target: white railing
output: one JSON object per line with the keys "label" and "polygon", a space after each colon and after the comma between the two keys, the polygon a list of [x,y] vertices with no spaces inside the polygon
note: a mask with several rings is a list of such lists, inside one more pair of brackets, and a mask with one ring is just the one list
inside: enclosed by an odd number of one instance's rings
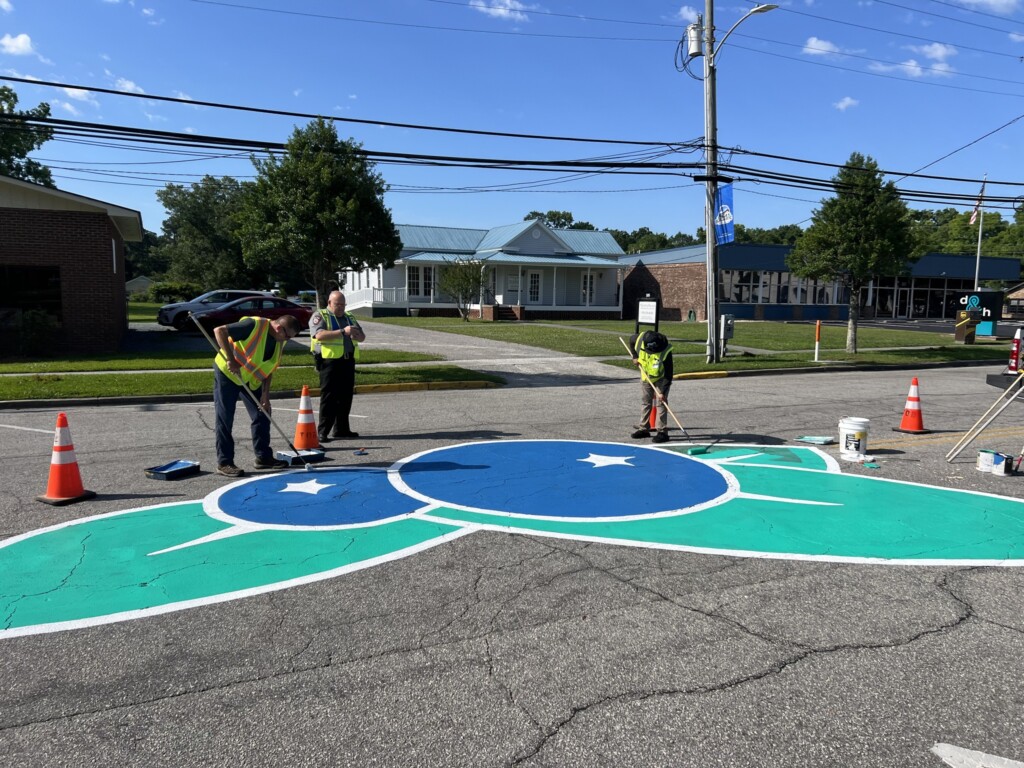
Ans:
{"label": "white railing", "polygon": [[346,303],[349,308],[355,308],[367,306],[392,305],[404,305],[407,300],[407,290],[403,288],[366,288],[364,289],[345,291]]}

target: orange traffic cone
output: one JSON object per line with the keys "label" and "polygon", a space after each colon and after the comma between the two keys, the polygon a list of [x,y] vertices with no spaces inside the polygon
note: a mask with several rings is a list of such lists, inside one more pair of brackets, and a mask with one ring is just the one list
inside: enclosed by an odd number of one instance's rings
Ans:
{"label": "orange traffic cone", "polygon": [[656,430],[657,424],[657,420],[658,402],[656,396],[652,401],[649,417],[649,430]]}
{"label": "orange traffic cone", "polygon": [[36,500],[53,505],[64,505],[95,497],[96,493],[84,489],[74,451],[66,414],[61,411],[57,418],[48,484],[45,495],[37,496]]}
{"label": "orange traffic cone", "polygon": [[903,415],[900,426],[893,431],[915,434],[922,434],[931,431],[925,429],[923,425],[923,417],[920,402],[918,378],[914,377],[911,384]]}
{"label": "orange traffic cone", "polygon": [[299,451],[320,448],[317,429],[313,413],[311,400],[307,384],[302,386],[298,417],[294,439],[294,448]]}
{"label": "orange traffic cone", "polygon": [[1021,329],[1018,328],[1012,341],[1010,355],[1006,373],[1018,374],[1020,366],[1021,345],[1022,341],[1021,336]]}

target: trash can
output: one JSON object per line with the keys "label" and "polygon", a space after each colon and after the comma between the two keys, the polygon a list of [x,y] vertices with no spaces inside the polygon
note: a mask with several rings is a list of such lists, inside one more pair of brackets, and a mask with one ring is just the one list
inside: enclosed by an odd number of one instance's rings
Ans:
{"label": "trash can", "polygon": [[955,332],[954,336],[957,343],[974,344],[976,335],[976,328],[981,321],[981,312],[972,310],[958,310],[956,318]]}

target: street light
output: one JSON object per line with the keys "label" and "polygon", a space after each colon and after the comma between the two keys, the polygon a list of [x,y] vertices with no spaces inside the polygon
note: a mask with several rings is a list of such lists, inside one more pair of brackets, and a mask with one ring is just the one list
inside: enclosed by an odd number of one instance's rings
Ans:
{"label": "street light", "polygon": [[[705,217],[707,288],[706,304],[707,308],[707,363],[719,363],[721,355],[721,345],[719,337],[718,284],[718,250],[715,235],[716,202],[718,183],[718,163],[716,97],[716,52],[714,36],[714,0],[706,0],[704,23],[705,143],[706,161],[705,165],[706,199]],[[743,16],[726,32],[718,46],[720,48],[736,28],[750,16],[776,9],[779,5],[769,3],[755,6]]]}

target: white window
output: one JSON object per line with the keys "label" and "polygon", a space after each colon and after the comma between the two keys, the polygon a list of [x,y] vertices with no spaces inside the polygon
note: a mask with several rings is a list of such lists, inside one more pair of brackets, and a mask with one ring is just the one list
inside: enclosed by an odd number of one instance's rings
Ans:
{"label": "white window", "polygon": [[408,292],[409,296],[421,296],[420,289],[420,266],[408,266]]}

